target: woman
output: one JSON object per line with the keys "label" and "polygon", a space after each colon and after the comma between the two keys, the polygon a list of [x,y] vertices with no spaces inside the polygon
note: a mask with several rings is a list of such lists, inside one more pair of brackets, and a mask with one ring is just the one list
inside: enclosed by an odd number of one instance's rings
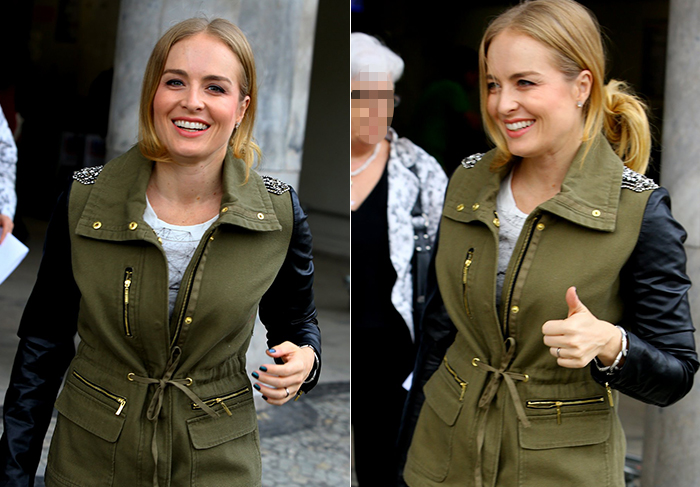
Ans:
{"label": "woman", "polygon": [[681,399],[690,389],[698,366],[687,294],[690,283],[685,273],[684,231],[671,215],[668,192],[643,175],[649,156],[649,128],[643,105],[616,80],[604,85],[604,56],[599,27],[592,14],[573,0],[536,0],[515,6],[495,19],[485,32],[480,49],[481,104],[486,128],[497,148],[465,159],[450,181],[444,207],[434,269],[439,290],[428,305],[411,406],[414,415],[424,396],[403,474],[409,486],[495,485],[500,486],[624,486],[625,437],[617,415],[616,390],[648,403],[664,406]]}
{"label": "woman", "polygon": [[437,161],[405,138],[399,138],[390,125],[394,107],[394,84],[403,72],[403,60],[373,37],[354,32],[351,36],[352,113],[351,136],[351,221],[353,254],[362,258],[352,260],[352,336],[353,340],[352,371],[354,377],[375,376],[377,363],[367,357],[381,357],[390,370],[382,374],[381,414],[376,413],[377,403],[361,394],[353,394],[352,405],[355,468],[359,484],[364,487],[375,485],[384,487],[396,480],[395,443],[406,393],[403,384],[410,374],[415,357],[413,325],[423,285],[414,293],[414,282],[421,280],[419,259],[428,256],[437,227],[437,222],[447,180]]}
{"label": "woman", "polygon": [[[242,31],[226,20],[189,19],[174,26],[157,42],[146,70],[142,92],[139,145],[101,168],[90,168],[77,172],[70,190],[61,199],[50,224],[38,279],[20,324],[21,341],[5,403],[5,428],[1,443],[2,485],[32,485],[57,390],[67,366],[66,383],[55,404],[59,414],[51,445],[45,481],[47,486],[87,485],[261,485],[259,442],[251,384],[245,371],[245,358],[258,307],[268,333],[270,363],[259,366],[253,387],[271,404],[282,404],[313,387],[318,378],[320,341],[312,292],[311,237],[296,195],[286,183],[261,177],[250,169],[259,150],[252,140],[257,94],[253,55]],[[75,357],[72,343],[76,328],[81,340]]]}

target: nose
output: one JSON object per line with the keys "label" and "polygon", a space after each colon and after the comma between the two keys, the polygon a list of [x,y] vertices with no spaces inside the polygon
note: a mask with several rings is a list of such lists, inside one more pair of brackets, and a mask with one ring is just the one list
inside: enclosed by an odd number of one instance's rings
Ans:
{"label": "nose", "polygon": [[517,93],[510,89],[506,88],[501,89],[498,94],[497,109],[500,115],[505,115],[511,113],[517,109],[519,105],[518,100]]}
{"label": "nose", "polygon": [[200,110],[204,107],[203,99],[199,91],[196,87],[190,87],[185,93],[183,97],[181,102],[183,107],[189,110],[196,111]]}

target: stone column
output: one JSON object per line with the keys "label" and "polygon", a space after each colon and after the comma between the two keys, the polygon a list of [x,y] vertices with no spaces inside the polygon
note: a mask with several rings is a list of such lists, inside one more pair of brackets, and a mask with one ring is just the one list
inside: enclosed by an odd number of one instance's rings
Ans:
{"label": "stone column", "polygon": [[[126,151],[137,142],[140,92],[144,70],[153,47],[162,34],[172,25],[189,17],[226,18],[239,26],[249,40],[255,56],[258,79],[258,108],[254,135],[263,152],[262,164],[256,169],[261,173],[276,177],[298,188],[305,128],[318,0],[121,0],[117,38],[109,130],[107,138],[107,155],[110,159]],[[270,359],[263,353],[266,347],[265,330],[258,322],[247,358],[250,370],[255,370],[261,363],[270,363]],[[256,402],[260,407],[266,404],[256,393]]]}
{"label": "stone column", "polygon": [[[688,233],[686,248],[688,259],[687,271],[694,285],[690,293],[691,310],[697,327],[700,322],[700,216],[698,210],[697,189],[700,185],[700,167],[697,160],[700,151],[700,88],[695,81],[700,78],[700,37],[696,34],[700,29],[700,3],[695,0],[670,0],[669,32],[664,104],[663,151],[660,183],[670,191],[674,216],[684,227]],[[700,389],[697,384],[685,399],[667,408],[648,406],[644,442],[642,485],[646,487],[668,486],[681,487],[696,487],[700,478],[700,464],[697,453],[700,445]]]}

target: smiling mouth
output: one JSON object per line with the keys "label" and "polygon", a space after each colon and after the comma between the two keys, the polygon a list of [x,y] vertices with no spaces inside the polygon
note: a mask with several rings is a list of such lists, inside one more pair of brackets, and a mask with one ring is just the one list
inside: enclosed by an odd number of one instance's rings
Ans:
{"label": "smiling mouth", "polygon": [[505,127],[509,130],[512,131],[516,131],[521,130],[530,126],[534,124],[534,120],[531,120],[527,121],[521,121],[513,123],[505,123]]}
{"label": "smiling mouth", "polygon": [[210,127],[209,125],[199,122],[193,122],[181,120],[174,120],[173,123],[175,126],[181,129],[192,132],[204,131]]}

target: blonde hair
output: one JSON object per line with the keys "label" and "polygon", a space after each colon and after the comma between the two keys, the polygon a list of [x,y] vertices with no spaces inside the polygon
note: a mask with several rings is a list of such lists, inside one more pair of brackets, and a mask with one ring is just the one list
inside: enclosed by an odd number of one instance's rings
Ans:
{"label": "blonde hair", "polygon": [[643,175],[648,165],[651,147],[651,135],[646,104],[633,94],[629,86],[622,81],[612,80],[604,85],[605,69],[605,55],[600,28],[595,16],[586,8],[572,0],[530,0],[522,3],[507,10],[490,23],[482,39],[479,54],[481,112],[486,132],[496,146],[497,152],[493,166],[503,166],[513,157],[507,149],[505,138],[487,112],[487,57],[489,46],[496,36],[507,29],[529,36],[550,48],[556,65],[568,79],[573,80],[582,70],[589,70],[593,76],[590,96],[582,108],[585,120],[582,142],[587,144],[584,154],[584,159],[596,137],[602,132],[625,165]]}
{"label": "blonde hair", "polygon": [[257,102],[257,84],[254,58],[252,50],[245,36],[239,28],[227,20],[218,18],[211,21],[201,18],[192,18],[181,22],[170,28],[157,42],[149,59],[144,76],[140,102],[139,125],[139,147],[142,154],[148,159],[161,162],[173,162],[168,152],[156,134],[153,116],[153,103],[165,66],[170,51],[173,45],[186,38],[201,33],[205,33],[221,41],[231,49],[238,59],[242,68],[238,78],[241,100],[248,96],[250,101],[240,125],[230,136],[229,144],[234,156],[244,161],[247,168],[246,182],[251,167],[261,158],[261,150],[252,138]]}

